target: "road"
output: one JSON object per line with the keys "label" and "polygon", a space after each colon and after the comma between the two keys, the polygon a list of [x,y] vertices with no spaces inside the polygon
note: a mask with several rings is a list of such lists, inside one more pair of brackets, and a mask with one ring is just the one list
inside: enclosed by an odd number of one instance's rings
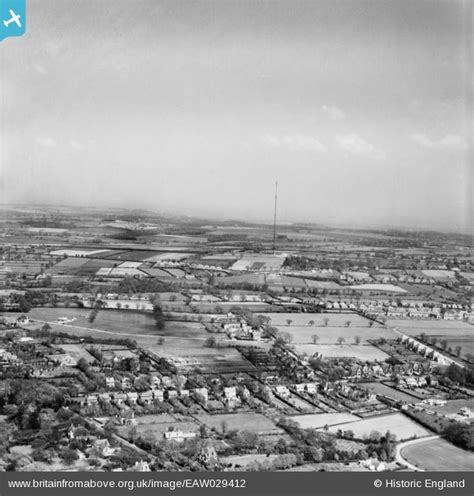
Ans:
{"label": "road", "polygon": [[417,466],[412,464],[407,461],[402,457],[401,452],[405,447],[415,444],[428,441],[439,438],[439,435],[434,435],[430,436],[427,436],[408,441],[403,443],[397,444],[395,457],[397,462],[408,467],[410,469],[419,472],[424,472],[424,470]]}

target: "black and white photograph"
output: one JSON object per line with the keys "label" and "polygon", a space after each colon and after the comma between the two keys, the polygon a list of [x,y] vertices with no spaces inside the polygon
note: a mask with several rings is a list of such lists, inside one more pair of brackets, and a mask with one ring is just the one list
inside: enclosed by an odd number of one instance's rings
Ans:
{"label": "black and white photograph", "polygon": [[[119,480],[134,480],[132,472],[190,473],[200,477],[232,477],[233,493],[251,472],[296,479],[332,473],[372,474],[370,488],[403,488],[409,477],[425,477],[420,494],[473,494],[456,474],[474,470],[474,317],[472,45],[473,3],[463,0],[0,0],[0,473],[22,473],[101,473]],[[31,485],[5,488],[4,495],[34,494]],[[204,494],[227,494],[231,486],[220,489]]]}

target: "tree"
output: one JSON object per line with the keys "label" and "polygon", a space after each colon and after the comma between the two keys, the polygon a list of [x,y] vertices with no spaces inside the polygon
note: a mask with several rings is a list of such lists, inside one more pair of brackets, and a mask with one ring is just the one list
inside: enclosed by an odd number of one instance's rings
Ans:
{"label": "tree", "polygon": [[211,336],[205,340],[204,346],[212,348],[215,348],[217,344],[216,338],[213,336]]}
{"label": "tree", "polygon": [[310,320],[308,323],[309,326],[314,326],[315,322],[314,320]]}
{"label": "tree", "polygon": [[360,336],[355,336],[354,339],[355,344],[358,345],[360,344],[361,340]]}
{"label": "tree", "polygon": [[165,341],[164,338],[165,337],[160,336],[157,341],[157,345],[163,345]]}
{"label": "tree", "polygon": [[371,319],[369,322],[369,327],[372,328],[374,324],[374,323]]}
{"label": "tree", "polygon": [[462,349],[462,347],[460,346],[456,346],[455,348],[455,352],[456,356],[460,357]]}
{"label": "tree", "polygon": [[329,323],[329,318],[324,318],[324,326],[327,327]]}
{"label": "tree", "polygon": [[293,321],[290,319],[288,319],[286,320],[287,326],[290,326],[291,325]]}
{"label": "tree", "polygon": [[67,448],[60,453],[60,457],[63,459],[66,464],[67,465],[71,465],[76,461],[80,458],[79,457],[77,452],[78,451]]}
{"label": "tree", "polygon": [[313,334],[311,337],[313,343],[316,344],[319,340],[320,339],[318,335],[317,334]]}
{"label": "tree", "polygon": [[448,346],[448,341],[446,339],[442,339],[444,340],[441,340],[441,346],[444,351],[446,351],[446,350]]}
{"label": "tree", "polygon": [[427,337],[426,333],[422,332],[420,335],[420,340],[423,342],[425,342],[427,338]]}
{"label": "tree", "polygon": [[337,342],[340,346],[341,345],[345,342],[345,338],[343,337],[339,337],[337,338]]}
{"label": "tree", "polygon": [[346,321],[345,325],[346,327],[350,327],[351,323],[351,321],[349,320],[347,321]]}
{"label": "tree", "polygon": [[163,330],[165,326],[165,318],[162,310],[160,306],[160,305],[155,302],[153,304],[153,316],[155,320],[155,324],[157,329],[159,330]]}

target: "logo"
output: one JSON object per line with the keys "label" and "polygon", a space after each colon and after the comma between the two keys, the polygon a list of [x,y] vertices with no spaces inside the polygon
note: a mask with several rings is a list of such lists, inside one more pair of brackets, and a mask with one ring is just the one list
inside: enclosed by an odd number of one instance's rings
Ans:
{"label": "logo", "polygon": [[0,41],[8,37],[15,37],[22,36],[26,30],[26,0],[0,0]]}

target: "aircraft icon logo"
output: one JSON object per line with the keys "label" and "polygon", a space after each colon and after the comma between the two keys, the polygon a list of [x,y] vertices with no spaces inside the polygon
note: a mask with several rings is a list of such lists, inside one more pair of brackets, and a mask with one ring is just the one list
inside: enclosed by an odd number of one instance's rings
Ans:
{"label": "aircraft icon logo", "polygon": [[0,0],[0,41],[8,37],[16,37],[21,36],[25,33],[26,27],[26,0]]}

